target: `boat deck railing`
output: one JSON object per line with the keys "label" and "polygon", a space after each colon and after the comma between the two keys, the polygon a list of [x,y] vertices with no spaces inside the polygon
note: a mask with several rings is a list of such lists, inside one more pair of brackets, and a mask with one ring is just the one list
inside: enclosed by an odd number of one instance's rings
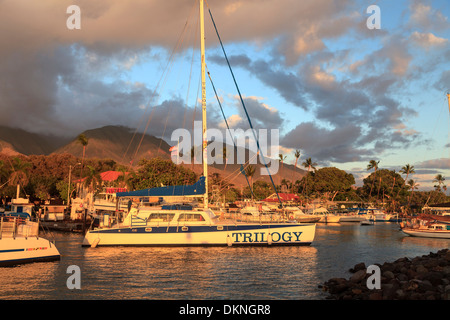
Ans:
{"label": "boat deck railing", "polygon": [[39,234],[39,225],[38,223],[16,217],[0,217],[0,239],[5,238],[27,237],[38,236]]}

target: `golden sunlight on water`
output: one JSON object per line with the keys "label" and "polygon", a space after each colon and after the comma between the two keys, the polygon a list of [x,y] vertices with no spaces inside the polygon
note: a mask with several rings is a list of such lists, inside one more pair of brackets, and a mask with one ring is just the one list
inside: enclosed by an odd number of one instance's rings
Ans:
{"label": "golden sunlight on water", "polygon": [[[358,263],[363,261],[367,265],[395,260],[401,257],[412,257],[449,247],[450,240],[415,238],[403,235],[396,225],[387,223],[373,226],[361,226],[354,224],[318,225],[315,240],[311,246],[293,247],[200,247],[178,248],[132,247],[108,247],[86,248],[81,247],[82,236],[77,234],[54,233],[56,244],[61,254],[61,260],[56,262],[31,264],[0,269],[0,299],[149,299],[166,300],[243,299],[257,300],[270,299],[299,300],[324,299],[324,294],[317,286],[334,277],[350,277],[348,270]],[[68,289],[66,282],[70,275],[66,269],[73,264],[80,268],[81,289]]]}

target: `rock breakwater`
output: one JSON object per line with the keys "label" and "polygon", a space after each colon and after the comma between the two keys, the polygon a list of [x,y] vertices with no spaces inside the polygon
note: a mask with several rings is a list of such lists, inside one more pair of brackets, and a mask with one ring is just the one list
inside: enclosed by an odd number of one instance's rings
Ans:
{"label": "rock breakwater", "polygon": [[430,254],[417,257],[411,259],[406,257],[398,259],[393,262],[386,262],[382,264],[376,264],[380,269],[380,289],[369,289],[367,283],[372,274],[371,272],[367,273],[367,268],[365,263],[359,263],[349,270],[353,275],[348,279],[342,278],[333,278],[318,286],[328,293],[327,299],[346,300],[450,300],[450,252],[447,248],[434,253],[430,252]]}

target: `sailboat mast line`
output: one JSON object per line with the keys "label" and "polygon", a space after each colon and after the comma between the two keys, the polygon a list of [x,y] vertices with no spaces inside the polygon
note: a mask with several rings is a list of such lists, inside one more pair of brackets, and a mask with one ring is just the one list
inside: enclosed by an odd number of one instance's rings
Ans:
{"label": "sailboat mast line", "polygon": [[208,6],[208,9],[211,19],[214,27],[219,41],[225,58],[237,90],[243,107],[245,113],[254,137],[259,151],[261,154],[261,158],[265,167],[266,167],[269,177],[273,186],[279,202],[281,206],[283,204],[282,203],[269,169],[267,165],[263,154],[259,144],[259,140],[257,138],[252,124],[244,102],[238,85],[233,72],[227,56],[220,36],[216,25],[212,15],[211,11]]}
{"label": "sailboat mast line", "polygon": [[[207,69],[207,73],[211,83],[211,85],[215,94],[217,100],[223,117],[225,122],[226,126],[231,138],[232,138],[233,146],[236,150],[236,145],[233,137],[231,134],[227,119],[225,115],[219,98],[213,82],[209,71]],[[242,165],[241,163],[240,169],[241,171],[244,175],[251,192],[251,193],[254,198],[253,190],[249,182],[247,175],[246,175]]]}
{"label": "sailboat mast line", "polygon": [[[172,50],[170,55],[168,59],[164,70],[155,88],[154,93],[148,100],[145,110],[147,110],[151,102],[155,96],[159,98],[161,96],[160,92],[161,93],[167,82],[168,76],[174,64],[174,59],[176,52],[179,52],[184,38],[189,25],[192,15],[194,11],[195,5],[193,5],[191,9],[190,13],[180,34],[175,45]],[[142,144],[144,138],[147,132],[152,119],[155,107],[159,101],[155,101],[153,108],[152,108],[149,116],[144,130],[142,134],[139,142],[131,158],[130,164],[132,163],[136,157]],[[141,125],[143,117],[141,117],[138,125],[135,130],[132,139],[131,139],[123,157],[124,159],[128,152],[135,137]]]}

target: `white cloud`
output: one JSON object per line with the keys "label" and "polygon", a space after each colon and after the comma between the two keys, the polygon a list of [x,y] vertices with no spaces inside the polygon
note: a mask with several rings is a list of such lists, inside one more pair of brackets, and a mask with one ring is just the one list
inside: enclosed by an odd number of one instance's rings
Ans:
{"label": "white cloud", "polygon": [[448,39],[442,38],[436,36],[432,33],[421,33],[417,31],[416,31],[411,34],[411,39],[417,45],[427,49],[434,46],[443,46],[449,43]]}

